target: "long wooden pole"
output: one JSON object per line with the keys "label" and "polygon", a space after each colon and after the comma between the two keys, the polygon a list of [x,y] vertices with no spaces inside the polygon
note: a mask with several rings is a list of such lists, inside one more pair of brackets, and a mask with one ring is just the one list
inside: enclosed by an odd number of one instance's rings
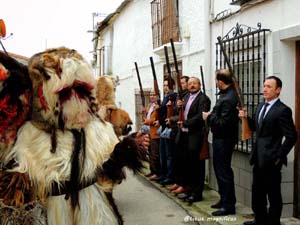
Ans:
{"label": "long wooden pole", "polygon": [[[238,97],[239,104],[239,108],[241,109],[245,108],[244,107],[243,99],[241,95],[241,90],[239,86],[236,78],[234,75],[233,69],[231,65],[228,57],[224,49],[221,37],[219,36],[217,39],[220,46],[221,52],[223,53],[224,59],[228,67],[233,83],[234,89]],[[252,132],[249,126],[247,118],[242,118],[242,134],[241,138],[243,142],[244,141],[252,137]]]}
{"label": "long wooden pole", "polygon": [[138,67],[137,62],[133,63],[135,64],[135,67],[136,71],[139,84],[140,90],[141,99],[142,103],[142,106],[145,107],[145,98],[143,90],[141,81]]}

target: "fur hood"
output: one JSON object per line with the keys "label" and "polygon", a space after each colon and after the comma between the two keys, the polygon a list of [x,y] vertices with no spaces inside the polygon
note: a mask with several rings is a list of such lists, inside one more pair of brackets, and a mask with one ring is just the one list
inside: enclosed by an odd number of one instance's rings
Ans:
{"label": "fur hood", "polygon": [[48,130],[52,127],[56,129],[82,129],[96,114],[98,107],[96,96],[96,82],[92,74],[92,69],[89,64],[85,61],[81,55],[74,50],[62,47],[63,48],[50,49],[32,56],[29,62],[29,72],[33,85],[33,114],[32,118],[40,128]]}
{"label": "fur hood", "polygon": [[11,147],[15,139],[18,128],[27,120],[29,119],[31,111],[31,83],[28,72],[27,67],[4,53],[0,52],[0,162],[1,162]]}

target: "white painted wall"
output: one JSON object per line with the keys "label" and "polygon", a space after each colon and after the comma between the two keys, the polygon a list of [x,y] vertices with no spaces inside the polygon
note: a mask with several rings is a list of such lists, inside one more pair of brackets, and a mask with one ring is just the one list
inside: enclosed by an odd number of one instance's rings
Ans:
{"label": "white painted wall", "polygon": [[[268,62],[267,75],[275,75],[281,78],[283,82],[283,87],[280,98],[284,103],[291,107],[295,116],[295,40],[300,40],[300,20],[298,10],[300,7],[300,1],[294,0],[288,0],[282,1],[274,0],[270,0],[250,8],[243,10],[224,20],[211,23],[211,29],[212,33],[211,38],[213,39],[211,48],[215,51],[214,43],[219,35],[223,36],[233,27],[238,23],[247,25],[255,28],[258,22],[262,23],[262,28],[271,29],[272,32],[268,35],[267,60]],[[288,168],[283,168],[283,173],[285,178],[282,183],[282,190],[284,205],[282,217],[292,216],[293,210],[293,174],[289,168],[293,168],[294,154],[293,149],[288,156]],[[224,0],[211,0],[211,4],[213,2],[212,10],[215,15],[227,7],[224,3]],[[211,61],[215,62],[215,54],[212,52]],[[212,62],[211,67],[211,71],[215,70],[215,66]],[[226,1],[231,3],[231,0]]]}
{"label": "white painted wall", "polygon": [[[151,0],[132,0],[121,12],[117,18],[109,28],[107,28],[102,36],[102,43],[110,43],[112,46],[112,74],[120,76],[120,84],[117,88],[116,96],[116,100],[124,110],[128,111],[135,124],[135,113],[134,90],[139,88],[134,63],[137,62],[139,67],[143,88],[153,88],[153,80],[149,57],[153,57],[160,89],[162,90],[163,69],[164,59],[153,53],[152,41]],[[204,0],[186,0],[184,1],[179,1],[180,28],[182,36],[182,48],[180,54],[177,55],[177,59],[183,61],[183,73],[187,75],[191,75],[200,77],[200,65],[204,65],[204,70],[206,73],[205,59],[204,55],[206,46],[210,47],[204,42],[206,34],[204,24],[208,22],[204,15],[206,11],[204,7],[208,7],[204,4]],[[110,33],[113,28],[113,40],[110,40]],[[173,58],[172,55],[169,53],[170,62]]]}
{"label": "white painted wall", "polygon": [[[177,55],[177,60],[182,60],[183,74],[196,76],[200,77],[200,65],[203,65],[207,92],[211,99],[213,106],[215,99],[215,83],[214,79],[215,63],[215,44],[219,35],[224,36],[236,23],[243,24],[256,28],[258,22],[262,22],[262,28],[267,28],[273,30],[267,38],[268,43],[267,54],[268,73],[277,75],[283,79],[283,90],[280,98],[294,110],[295,106],[295,59],[295,48],[294,41],[300,39],[300,18],[298,12],[300,5],[300,0],[269,0],[250,8],[246,9],[230,5],[231,0],[181,0],[179,4],[179,23],[182,41],[181,51]],[[128,112],[135,123],[135,98],[134,94],[139,88],[135,70],[134,62],[138,63],[140,74],[144,89],[153,88],[153,81],[149,58],[153,56],[160,88],[162,91],[162,79],[164,59],[153,53],[152,42],[151,13],[151,0],[132,0],[121,12],[111,26],[107,28],[102,36],[102,43],[112,46],[112,74],[120,76],[120,84],[117,88],[116,100],[120,107]],[[225,10],[235,14],[219,22],[212,21],[215,16]],[[285,215],[290,216],[292,204],[284,206],[288,209]],[[293,153],[289,153],[289,161],[294,161]],[[290,180],[284,184],[292,186],[292,175]],[[249,190],[245,199],[250,199]],[[249,201],[245,200],[244,204],[250,204]]]}
{"label": "white painted wall", "polygon": [[[248,9],[240,11],[240,12],[224,20],[217,22],[211,23],[212,35],[212,47],[213,53],[215,48],[214,44],[217,40],[217,36],[221,35],[222,36],[226,34],[230,29],[236,25],[236,23],[243,24],[253,27],[257,27],[257,23],[260,22],[263,28],[271,29],[272,32],[269,34],[268,41],[267,57],[268,59],[268,69],[269,75],[274,74],[279,76],[283,81],[283,88],[281,96],[282,100],[293,109],[295,108],[295,61],[295,45],[294,40],[300,39],[300,19],[299,14],[296,10],[300,8],[300,1],[294,0],[288,0],[282,1],[274,0],[270,0]],[[214,15],[226,9],[228,5],[224,5],[224,0],[211,0],[214,4]],[[214,71],[215,67],[214,63],[211,66],[211,71]],[[212,54],[212,61],[215,62],[215,54]],[[228,4],[232,1],[231,0],[227,0]]]}

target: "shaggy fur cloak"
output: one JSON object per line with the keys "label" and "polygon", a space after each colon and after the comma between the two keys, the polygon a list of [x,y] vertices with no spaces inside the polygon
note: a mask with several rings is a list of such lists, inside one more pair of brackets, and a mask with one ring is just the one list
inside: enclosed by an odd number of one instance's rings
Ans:
{"label": "shaggy fur cloak", "polygon": [[98,115],[98,104],[96,94],[96,84],[89,64],[74,50],[63,48],[58,49],[51,49],[33,56],[29,63],[29,72],[33,88],[33,106],[31,120],[27,122],[19,129],[16,141],[9,153],[5,158],[6,162],[15,160],[17,166],[10,170],[20,173],[28,174],[38,198],[45,202],[47,214],[47,225],[112,225],[120,223],[108,201],[105,191],[111,190],[113,184],[123,179],[122,167],[127,166],[136,171],[143,167],[140,161],[143,157],[138,149],[136,143],[130,136],[119,142],[112,125]]}

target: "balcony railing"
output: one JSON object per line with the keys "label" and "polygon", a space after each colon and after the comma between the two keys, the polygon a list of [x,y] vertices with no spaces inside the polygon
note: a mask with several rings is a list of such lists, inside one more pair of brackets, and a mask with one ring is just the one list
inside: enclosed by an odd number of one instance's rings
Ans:
{"label": "balcony railing", "polygon": [[246,3],[252,1],[250,0],[232,0],[231,5],[240,5],[240,6]]}

